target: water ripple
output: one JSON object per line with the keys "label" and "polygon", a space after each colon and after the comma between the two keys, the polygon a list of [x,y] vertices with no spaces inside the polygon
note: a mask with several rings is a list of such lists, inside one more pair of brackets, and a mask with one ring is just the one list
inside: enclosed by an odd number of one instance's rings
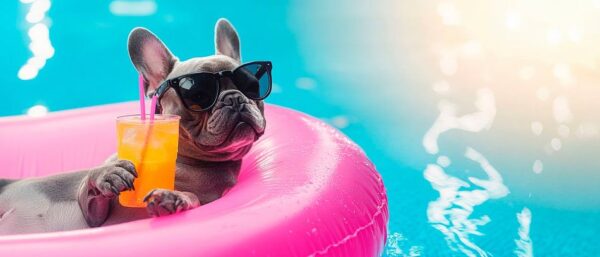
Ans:
{"label": "water ripple", "polygon": [[520,225],[518,232],[519,238],[515,240],[517,247],[515,250],[515,254],[519,257],[533,257],[533,249],[532,242],[529,235],[530,229],[531,219],[532,215],[530,210],[526,207],[519,213],[517,213],[517,219]]}
{"label": "water ripple", "polygon": [[488,88],[482,88],[478,90],[475,105],[478,111],[476,112],[459,117],[456,116],[457,111],[457,107],[455,104],[443,101],[439,103],[440,114],[432,127],[428,130],[423,139],[423,145],[427,152],[431,154],[437,154],[439,150],[437,139],[441,134],[453,129],[459,129],[471,132],[479,132],[485,129],[490,129],[496,114],[495,99],[492,91]]}
{"label": "water ripple", "polygon": [[[468,177],[468,182],[448,174],[443,168],[448,165],[429,164],[424,171],[424,177],[440,195],[438,199],[429,203],[427,213],[429,223],[443,234],[449,247],[455,251],[459,251],[468,256],[488,256],[488,253],[471,240],[472,235],[480,236],[484,234],[478,231],[478,227],[486,224],[492,220],[486,215],[477,218],[471,217],[475,207],[482,204],[490,199],[502,198],[508,194],[509,190],[504,183],[501,175],[482,154],[471,147],[467,147],[464,156],[471,161],[477,162],[488,177],[485,179],[473,177]],[[440,115],[425,135],[423,139],[423,146],[428,153],[434,155],[439,152],[438,139],[441,134],[452,129],[458,129],[475,133],[491,127],[496,115],[496,106],[493,92],[487,88],[480,88],[477,93],[477,98],[475,102],[476,112],[457,117],[457,107],[454,103],[440,102]],[[437,158],[446,158],[444,155]]]}
{"label": "water ripple", "polygon": [[388,234],[386,246],[386,253],[385,251],[386,256],[394,257],[398,256],[405,257],[414,257],[421,256],[421,253],[424,247],[420,246],[407,246],[406,243],[408,240],[401,234],[397,232]]}
{"label": "water ripple", "polygon": [[[469,177],[469,183],[446,173],[443,168],[435,164],[428,165],[424,173],[425,179],[429,181],[435,190],[439,192],[440,196],[437,200],[429,203],[427,213],[428,220],[434,227],[444,234],[449,247],[454,250],[458,250],[468,256],[489,256],[486,252],[469,239],[471,235],[483,235],[477,230],[478,226],[484,225],[492,220],[486,215],[476,218],[470,218],[475,206],[481,205],[490,199],[497,199],[506,196],[509,192],[508,188],[504,185],[500,174],[488,161],[485,157],[475,150],[471,148],[467,148],[465,157],[479,163],[482,169],[486,174],[488,178],[484,179]],[[466,190],[473,185],[479,186],[481,189]]]}

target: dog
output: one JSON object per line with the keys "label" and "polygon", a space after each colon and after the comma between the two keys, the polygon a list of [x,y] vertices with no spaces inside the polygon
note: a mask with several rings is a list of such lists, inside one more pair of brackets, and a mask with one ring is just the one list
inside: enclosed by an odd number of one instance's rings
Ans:
{"label": "dog", "polygon": [[[263,100],[251,100],[237,89],[232,79],[225,77],[219,79],[220,87],[214,105],[206,111],[196,112],[187,109],[173,87],[164,92],[159,103],[162,114],[180,115],[179,144],[176,168],[175,190],[155,189],[145,197],[147,208],[129,208],[119,205],[118,198],[120,192],[133,189],[133,182],[137,176],[134,165],[126,160],[118,160],[115,155],[102,165],[91,169],[45,177],[16,180],[0,179],[0,235],[60,231],[102,226],[158,216],[163,216],[192,209],[220,198],[226,191],[235,185],[240,171],[242,158],[251,148],[254,142],[264,133],[266,125]],[[241,64],[240,41],[236,31],[227,19],[219,19],[215,26],[215,55],[179,61],[159,38],[147,29],[137,27],[130,33],[128,43],[129,55],[136,69],[143,75],[146,95],[151,96],[164,81],[183,75],[204,72],[216,73],[233,70]]]}

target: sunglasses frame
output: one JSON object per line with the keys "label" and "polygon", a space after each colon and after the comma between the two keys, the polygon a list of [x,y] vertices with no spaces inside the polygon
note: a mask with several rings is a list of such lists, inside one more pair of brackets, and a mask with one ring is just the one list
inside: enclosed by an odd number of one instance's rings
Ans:
{"label": "sunglasses frame", "polygon": [[189,107],[180,92],[179,80],[184,77],[188,77],[198,75],[212,76],[216,80],[217,86],[216,92],[219,92],[221,85],[221,79],[227,77],[232,78],[235,71],[249,65],[256,64],[260,64],[266,68],[262,73],[267,73],[269,77],[269,85],[266,94],[262,97],[258,98],[250,97],[240,90],[246,97],[256,101],[263,100],[270,95],[272,88],[272,74],[271,76],[272,64],[270,61],[254,61],[240,65],[233,70],[228,70],[215,73],[207,72],[192,73],[183,75],[163,81],[153,94],[157,96],[157,105],[156,112],[161,113],[160,101],[165,92],[170,88],[173,88],[176,93],[185,107],[192,112],[203,112],[213,107],[216,103],[218,99],[218,94],[209,106],[200,110],[195,110]]}

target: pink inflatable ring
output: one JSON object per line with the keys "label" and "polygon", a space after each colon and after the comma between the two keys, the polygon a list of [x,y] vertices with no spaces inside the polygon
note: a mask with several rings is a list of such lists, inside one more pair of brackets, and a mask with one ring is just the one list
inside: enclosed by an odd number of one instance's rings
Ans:
{"label": "pink inflatable ring", "polygon": [[[219,200],[190,211],[166,217],[142,220],[118,225],[73,231],[0,237],[0,256],[178,256],[380,256],[385,242],[388,217],[387,199],[381,177],[359,147],[335,129],[309,116],[277,106],[268,105],[265,110],[268,126],[265,134],[245,157],[237,185]],[[16,117],[0,118],[0,178],[18,178],[48,175],[62,171],[82,169],[100,164],[116,149],[115,117],[136,111],[136,103],[125,103],[52,113],[44,117]]]}

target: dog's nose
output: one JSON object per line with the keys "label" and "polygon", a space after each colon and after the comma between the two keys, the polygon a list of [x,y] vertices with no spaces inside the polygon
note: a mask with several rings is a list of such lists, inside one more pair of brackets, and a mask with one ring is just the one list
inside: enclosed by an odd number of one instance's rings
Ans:
{"label": "dog's nose", "polygon": [[243,100],[241,95],[228,95],[230,96],[226,96],[223,101],[226,106],[231,106],[238,105],[243,103]]}
{"label": "dog's nose", "polygon": [[240,92],[236,90],[229,90],[222,93],[221,102],[222,102],[224,106],[230,106],[236,109],[243,107],[243,104],[249,103],[246,97]]}

